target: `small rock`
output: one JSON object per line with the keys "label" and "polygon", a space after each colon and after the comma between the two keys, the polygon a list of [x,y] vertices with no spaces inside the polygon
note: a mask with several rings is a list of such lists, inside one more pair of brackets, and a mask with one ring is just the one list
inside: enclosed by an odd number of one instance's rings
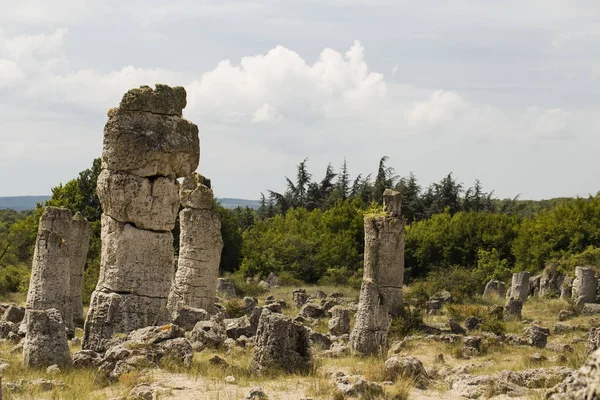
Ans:
{"label": "small rock", "polygon": [[234,376],[229,376],[225,377],[225,382],[229,384],[233,384],[237,381],[236,380]]}

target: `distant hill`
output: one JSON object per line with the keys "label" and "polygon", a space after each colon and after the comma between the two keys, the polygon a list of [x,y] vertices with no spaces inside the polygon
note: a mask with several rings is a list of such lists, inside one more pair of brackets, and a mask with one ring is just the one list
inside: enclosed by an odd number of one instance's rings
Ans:
{"label": "distant hill", "polygon": [[231,209],[239,207],[249,207],[253,209],[259,208],[260,204],[260,200],[252,200],[233,198],[217,198],[217,200],[223,207]]}
{"label": "distant hill", "polygon": [[13,197],[0,197],[0,209],[13,209],[17,211],[36,209],[37,203],[47,201],[51,196],[15,196]]}
{"label": "distant hill", "polygon": [[[47,201],[51,196],[15,196],[13,197],[0,197],[0,209],[13,209],[17,211],[28,210],[36,208],[37,203]],[[232,198],[216,198],[224,208],[249,207],[255,209],[259,207],[259,200],[252,200]]]}

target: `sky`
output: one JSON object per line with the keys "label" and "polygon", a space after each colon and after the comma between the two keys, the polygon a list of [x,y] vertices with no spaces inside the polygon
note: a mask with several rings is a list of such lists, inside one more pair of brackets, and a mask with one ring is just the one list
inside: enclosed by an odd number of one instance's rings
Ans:
{"label": "sky", "polygon": [[64,1],[0,0],[0,196],[49,194],[52,187],[74,178],[100,156],[107,109],[117,106],[124,92],[133,87],[160,83],[185,86],[189,100],[183,116],[199,126],[201,148],[200,173],[211,178],[216,196],[255,199],[268,189],[285,190],[285,176],[294,178],[297,164],[308,157],[308,169],[320,181],[329,162],[337,169],[346,157],[351,176],[375,172],[380,158],[385,155],[400,177],[413,172],[424,187],[451,173],[468,188],[477,179],[497,196],[533,199],[594,194],[600,189],[600,9],[599,1],[557,0],[413,0],[276,0]]}

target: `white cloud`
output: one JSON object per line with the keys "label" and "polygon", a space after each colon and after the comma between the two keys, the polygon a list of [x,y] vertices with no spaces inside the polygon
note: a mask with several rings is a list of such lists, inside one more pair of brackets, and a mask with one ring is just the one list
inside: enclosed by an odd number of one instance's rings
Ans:
{"label": "white cloud", "polygon": [[18,67],[17,63],[11,60],[0,59],[0,88],[13,84],[15,84],[24,77],[23,71]]}
{"label": "white cloud", "polygon": [[11,37],[6,36],[0,28],[0,55],[19,62],[30,62],[35,58],[41,57],[56,53],[62,48],[68,29],[56,29],[53,33],[49,34],[44,33],[38,34],[27,34]]}

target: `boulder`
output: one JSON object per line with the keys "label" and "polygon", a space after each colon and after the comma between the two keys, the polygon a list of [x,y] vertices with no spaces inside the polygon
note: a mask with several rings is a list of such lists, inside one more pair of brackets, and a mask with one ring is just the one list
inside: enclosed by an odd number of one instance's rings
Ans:
{"label": "boulder", "polygon": [[588,335],[588,339],[586,347],[586,355],[588,355],[600,348],[600,327],[594,327],[596,328],[591,328],[591,329]]}
{"label": "boulder", "polygon": [[328,325],[329,331],[332,335],[337,336],[350,333],[350,316],[348,310],[340,306],[334,306],[330,311],[332,318],[329,320]]}
{"label": "boulder", "polygon": [[522,316],[521,311],[522,313],[523,299],[510,297],[507,301],[504,314],[505,319],[514,319],[521,320]]}
{"label": "boulder", "polygon": [[547,339],[550,334],[550,330],[551,329],[535,325],[531,325],[524,329],[524,334],[528,341],[528,344],[534,347],[543,348],[547,345]]}
{"label": "boulder", "polygon": [[25,309],[22,307],[14,305],[10,305],[5,311],[3,316],[3,320],[6,321],[14,323],[21,323],[25,315]]}
{"label": "boulder", "polygon": [[530,272],[520,272],[518,273],[514,273],[512,277],[512,281],[510,293],[510,298],[521,299],[523,303],[526,301],[529,294],[530,282]]}
{"label": "boulder", "polygon": [[417,387],[424,389],[428,386],[430,379],[421,361],[413,357],[404,357],[392,356],[385,361],[385,380],[394,381],[399,377],[411,379],[416,383]]}
{"label": "boulder", "polygon": [[300,309],[308,300],[309,296],[304,289],[298,289],[293,291],[292,295],[294,304],[295,304],[296,308]]}
{"label": "boulder", "polygon": [[203,309],[189,307],[183,306],[175,311],[172,315],[172,323],[179,326],[183,329],[187,331],[191,331],[198,321],[206,321],[210,319],[210,314]]}
{"label": "boulder", "polygon": [[260,318],[257,331],[255,348],[250,367],[250,372],[257,375],[261,375],[270,371],[278,371],[290,373],[295,372],[300,372],[309,370],[312,364],[312,359],[309,342],[309,335],[307,329],[300,324],[281,314],[276,314],[264,310]]}
{"label": "boulder", "polygon": [[485,289],[484,290],[483,297],[491,297],[496,296],[504,298],[505,294],[505,284],[503,281],[495,280],[490,280],[486,285]]}
{"label": "boulder", "polygon": [[195,350],[214,349],[221,347],[227,338],[225,328],[220,324],[212,320],[210,321],[201,321],[196,324],[190,335],[190,340]]}

